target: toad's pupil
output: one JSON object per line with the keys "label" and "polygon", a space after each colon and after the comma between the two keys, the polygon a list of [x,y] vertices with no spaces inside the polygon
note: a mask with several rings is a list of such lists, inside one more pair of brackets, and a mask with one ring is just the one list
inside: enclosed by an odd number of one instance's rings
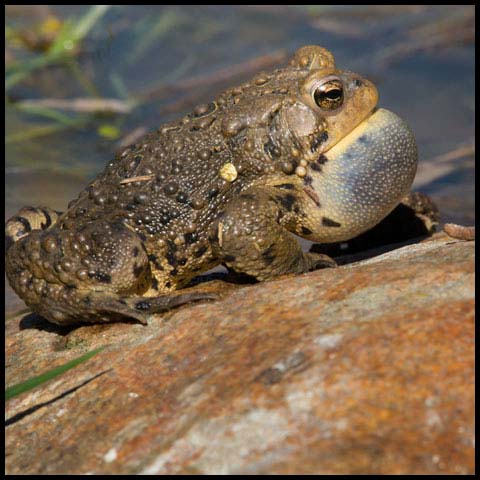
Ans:
{"label": "toad's pupil", "polygon": [[332,89],[332,90],[325,92],[325,96],[330,99],[332,100],[336,100],[340,98],[341,96],[341,91],[337,89]]}

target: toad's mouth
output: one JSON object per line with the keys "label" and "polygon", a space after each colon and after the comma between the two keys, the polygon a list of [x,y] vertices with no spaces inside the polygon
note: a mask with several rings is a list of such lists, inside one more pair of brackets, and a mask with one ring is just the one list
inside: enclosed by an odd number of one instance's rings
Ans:
{"label": "toad's mouth", "polygon": [[320,132],[309,135],[309,144],[310,146],[304,158],[309,162],[317,160],[319,156],[324,154],[331,150],[336,145],[347,137],[355,133],[358,128],[361,128],[363,123],[367,121],[379,110],[378,107],[375,107],[365,115],[349,132],[345,134],[343,138],[339,139],[335,142],[329,137],[328,132],[322,129]]}

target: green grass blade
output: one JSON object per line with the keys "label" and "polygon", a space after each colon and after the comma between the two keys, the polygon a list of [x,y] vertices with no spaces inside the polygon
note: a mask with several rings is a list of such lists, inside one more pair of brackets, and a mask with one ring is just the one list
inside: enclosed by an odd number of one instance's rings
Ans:
{"label": "green grass blade", "polygon": [[73,50],[87,35],[99,19],[100,20],[110,7],[110,5],[95,5],[90,8],[84,16],[74,23],[72,22],[65,22],[65,28],[61,31],[56,39],[47,52],[47,56],[55,56],[67,50]]}
{"label": "green grass blade", "polygon": [[8,400],[20,394],[33,389],[54,378],[79,365],[85,362],[104,349],[104,347],[99,347],[65,364],[54,368],[36,377],[34,377],[24,382],[8,387],[5,391],[5,399]]}

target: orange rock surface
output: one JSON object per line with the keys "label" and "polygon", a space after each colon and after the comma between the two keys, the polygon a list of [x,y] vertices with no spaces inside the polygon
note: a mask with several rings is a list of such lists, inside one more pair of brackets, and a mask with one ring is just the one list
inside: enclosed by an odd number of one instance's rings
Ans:
{"label": "orange rock surface", "polygon": [[254,285],[232,285],[218,280],[195,287],[225,291],[220,301],[189,306],[155,318],[147,327],[132,323],[88,326],[63,330],[34,317],[7,319],[7,384],[16,384],[104,344],[106,348],[94,358],[57,378],[6,403],[6,474],[276,474],[474,474],[474,242],[455,241],[439,233],[427,242],[410,245],[361,262]]}

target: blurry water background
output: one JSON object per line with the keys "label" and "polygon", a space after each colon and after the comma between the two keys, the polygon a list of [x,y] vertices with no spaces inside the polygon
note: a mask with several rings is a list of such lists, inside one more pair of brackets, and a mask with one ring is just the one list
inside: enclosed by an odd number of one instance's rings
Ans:
{"label": "blurry water background", "polygon": [[[373,81],[380,91],[380,105],[395,112],[407,121],[417,137],[420,161],[414,188],[432,196],[440,208],[442,222],[474,224],[474,106],[475,6],[217,6],[79,6],[7,5],[5,30],[6,98],[5,219],[25,205],[45,205],[60,210],[99,172],[121,146],[129,144],[164,122],[182,115],[198,104],[209,100],[222,90],[246,80],[261,70],[271,70],[285,63],[293,51],[302,45],[313,44],[324,46],[334,53],[338,67],[358,72]],[[6,285],[7,311],[23,305]]]}

